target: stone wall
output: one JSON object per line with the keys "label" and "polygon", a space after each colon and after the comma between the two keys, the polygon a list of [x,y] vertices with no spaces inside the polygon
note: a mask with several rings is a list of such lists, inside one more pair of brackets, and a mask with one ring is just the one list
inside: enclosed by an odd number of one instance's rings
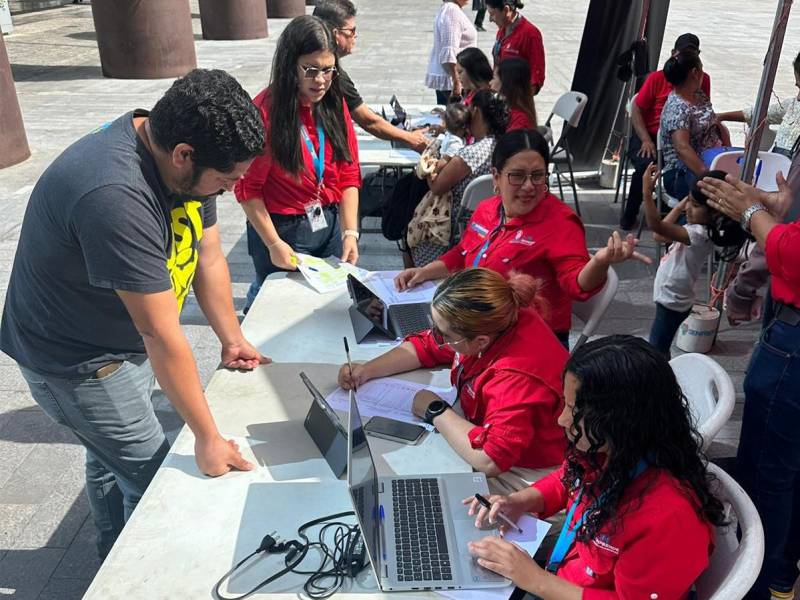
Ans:
{"label": "stone wall", "polygon": [[14,14],[29,12],[53,8],[68,4],[72,4],[72,0],[9,0],[9,5],[11,13]]}

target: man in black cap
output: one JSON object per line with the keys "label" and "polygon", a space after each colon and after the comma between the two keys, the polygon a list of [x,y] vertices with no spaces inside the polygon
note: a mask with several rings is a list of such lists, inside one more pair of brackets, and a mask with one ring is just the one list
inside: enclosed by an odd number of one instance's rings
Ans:
{"label": "man in black cap", "polygon": [[[634,227],[642,200],[642,177],[648,165],[656,160],[656,146],[655,141],[659,126],[662,109],[672,89],[671,85],[666,79],[662,69],[649,74],[630,107],[633,130],[629,145],[628,156],[635,168],[620,224],[623,229],[629,230]],[[691,33],[684,33],[677,38],[671,53],[673,57],[683,52],[691,52],[700,53],[700,42],[698,37]],[[704,94],[710,98],[710,77],[704,72],[701,89]]]}

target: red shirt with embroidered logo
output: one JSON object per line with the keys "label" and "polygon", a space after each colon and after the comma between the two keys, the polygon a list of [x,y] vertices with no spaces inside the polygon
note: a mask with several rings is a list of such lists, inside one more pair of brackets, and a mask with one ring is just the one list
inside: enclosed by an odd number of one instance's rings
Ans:
{"label": "red shirt with embroidered logo", "polygon": [[[440,257],[450,272],[473,266],[485,267],[506,275],[511,269],[544,280],[542,294],[549,306],[550,313],[546,320],[555,332],[569,332],[571,324],[571,300],[585,301],[601,289],[604,284],[588,292],[581,289],[577,280],[579,274],[590,259],[586,245],[584,227],[579,217],[554,195],[548,193],[528,214],[508,219],[501,225],[501,198],[497,196],[482,201],[472,215],[459,244]],[[486,242],[488,236],[491,240],[476,266],[475,261]]]}
{"label": "red shirt with embroidered logo", "polygon": [[[288,173],[273,160],[271,149],[268,143],[263,154],[255,159],[244,176],[235,186],[234,193],[239,202],[256,199],[262,199],[269,213],[288,215],[305,214],[304,205],[316,198],[317,184],[314,160],[300,135],[304,167],[297,176]],[[329,136],[325,140],[325,157],[323,183],[320,199],[323,205],[337,204],[341,201],[344,190],[350,187],[360,188],[361,182],[357,140],[348,109],[343,100],[343,109],[349,150],[352,162],[336,160]],[[300,122],[306,129],[315,151],[320,151],[316,124],[310,107],[299,105]],[[269,87],[254,98],[254,103],[260,110],[269,141],[271,97]]]}
{"label": "red shirt with embroidered logo", "polygon": [[511,33],[506,37],[506,28],[497,29],[496,44],[499,43],[499,59],[495,57],[495,69],[504,59],[520,57],[528,62],[530,68],[532,85],[542,87],[545,80],[545,54],[541,31],[523,16],[519,14],[518,21],[511,25],[512,29]]}
{"label": "red shirt with embroidered logo", "polygon": [[[590,542],[575,541],[560,566],[557,576],[584,588],[582,600],[638,600],[656,597],[660,600],[685,600],[696,578],[708,567],[715,540],[715,528],[698,514],[699,503],[694,494],[682,486],[676,478],[663,469],[649,468],[635,479],[624,493],[618,510],[619,520],[613,527],[606,524]],[[564,470],[563,466],[532,485],[543,494],[545,510],[539,516],[545,518],[570,507],[574,499],[561,481]],[[572,519],[576,522],[589,503],[589,499],[582,499]]]}
{"label": "red shirt with embroidered logo", "polygon": [[562,372],[568,358],[567,352],[534,309],[522,308],[516,324],[498,338],[481,357],[457,355],[449,346],[438,348],[429,331],[407,337],[423,367],[429,368],[444,364],[452,364],[451,381],[459,390],[459,399],[466,418],[476,426],[468,434],[472,448],[483,449],[502,472],[514,466],[529,468],[551,467],[562,462],[566,446],[565,434],[556,422],[563,408]]}
{"label": "red shirt with embroidered logo", "polygon": [[776,225],[769,233],[766,240],[765,253],[771,278],[771,289],[773,299],[800,308],[800,258],[800,220],[792,223]]}

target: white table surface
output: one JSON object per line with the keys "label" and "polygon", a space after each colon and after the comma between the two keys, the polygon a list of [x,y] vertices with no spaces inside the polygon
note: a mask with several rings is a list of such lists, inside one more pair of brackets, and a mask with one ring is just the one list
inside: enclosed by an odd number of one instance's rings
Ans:
{"label": "white table surface", "polygon": [[[254,471],[230,473],[215,480],[201,475],[194,461],[192,431],[184,427],[143,498],[86,593],[84,600],[107,600],[137,598],[211,598],[214,583],[239,560],[254,550],[264,535],[276,530],[282,537],[293,538],[297,526],[314,518],[351,508],[345,482],[337,480],[301,424],[312,400],[297,374],[303,369],[324,395],[334,389],[338,367],[343,359],[342,336],[354,337],[346,309],[350,302],[345,291],[321,295],[306,285],[299,275],[269,277],[242,326],[247,337],[277,362],[249,372],[216,371],[205,393],[221,433],[238,441],[245,457],[258,466]],[[418,465],[441,466],[441,472],[469,472],[469,466],[455,454],[440,435],[428,434],[418,446],[408,446],[374,438],[368,438],[380,473],[414,474]],[[275,559],[258,561],[230,586],[230,594],[243,593],[251,583],[265,579],[278,566]],[[372,571],[364,571],[350,593],[339,593],[336,597],[362,599],[388,596],[376,591]],[[297,597],[298,578],[273,583],[255,597]],[[417,371],[406,377],[436,385],[447,384],[447,371]],[[385,347],[350,344],[353,360],[365,360],[385,351]],[[409,599],[440,597],[430,593],[403,593]],[[388,453],[393,465],[404,465],[393,471],[385,459]]]}
{"label": "white table surface", "polygon": [[362,166],[370,166],[407,167],[414,167],[418,162],[421,155],[417,152],[410,149],[388,148],[373,148],[369,147],[364,149],[359,148],[359,161]]}

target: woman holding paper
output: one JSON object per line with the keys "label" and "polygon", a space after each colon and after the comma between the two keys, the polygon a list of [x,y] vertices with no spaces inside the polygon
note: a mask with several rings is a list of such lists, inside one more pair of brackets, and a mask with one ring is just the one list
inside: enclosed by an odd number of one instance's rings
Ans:
{"label": "woman holding paper", "polygon": [[294,270],[297,265],[296,251],[323,258],[335,255],[352,264],[358,260],[358,190],[361,184],[357,142],[351,119],[337,80],[336,44],[330,31],[322,21],[312,16],[301,16],[292,20],[280,36],[274,56],[270,86],[253,100],[261,112],[267,135],[265,154],[256,159],[234,191],[248,219],[247,231],[248,247],[257,275],[249,289],[245,311],[251,306],[266,276],[280,270]]}
{"label": "woman holding paper", "polygon": [[551,467],[561,462],[566,440],[556,421],[562,407],[561,374],[568,355],[532,305],[541,305],[537,293],[539,284],[532,277],[512,273],[508,280],[494,271],[477,268],[461,271],[449,277],[438,287],[431,304],[433,327],[428,331],[411,336],[399,346],[363,365],[343,366],[339,374],[339,385],[347,389],[373,379],[422,368],[451,364],[451,382],[456,387],[464,417],[458,414],[438,396],[427,390],[420,391],[414,399],[413,412],[435,426],[459,455],[477,470],[494,477],[514,467],[537,469]]}
{"label": "woman holding paper", "polygon": [[565,406],[558,423],[566,430],[569,443],[563,467],[527,488],[508,496],[490,496],[490,511],[468,497],[465,501],[478,526],[496,521],[500,511],[514,522],[526,511],[545,518],[567,508],[567,518],[545,570],[538,566],[529,555],[502,538],[488,537],[468,545],[479,564],[511,579],[515,585],[543,600],[634,598],[668,600],[684,600],[698,576],[707,568],[714,545],[714,527],[725,523],[723,504],[712,494],[701,448],[701,438],[693,426],[687,403],[666,358],[642,339],[631,336],[611,336],[583,345],[567,362],[564,377]]}

